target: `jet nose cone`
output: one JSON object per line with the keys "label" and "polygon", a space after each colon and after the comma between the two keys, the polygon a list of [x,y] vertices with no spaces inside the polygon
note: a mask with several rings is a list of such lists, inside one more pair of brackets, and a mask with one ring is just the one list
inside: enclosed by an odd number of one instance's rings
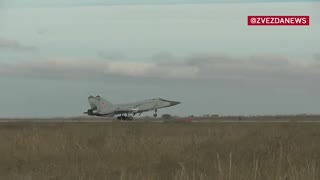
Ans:
{"label": "jet nose cone", "polygon": [[170,101],[170,105],[172,106],[180,104],[182,102],[174,101]]}

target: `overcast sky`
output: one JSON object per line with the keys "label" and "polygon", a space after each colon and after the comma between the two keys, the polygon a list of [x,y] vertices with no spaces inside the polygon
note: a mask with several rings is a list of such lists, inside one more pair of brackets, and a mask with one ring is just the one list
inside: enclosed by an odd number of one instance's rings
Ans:
{"label": "overcast sky", "polygon": [[[320,113],[320,35],[320,3],[315,1],[293,1],[249,0],[245,1],[235,0],[231,1],[207,0],[198,1],[192,0],[159,0],[147,1],[143,0],[107,1],[97,0],[93,1],[83,0],[79,1],[51,0],[5,0],[0,2],[0,117],[40,117],[77,116],[88,109],[87,96],[92,95],[100,95],[114,103],[123,103],[158,97],[184,102],[177,106],[159,111],[160,114],[165,113],[180,115],[195,115],[210,114],[233,115]],[[247,27],[247,15],[311,15],[311,27]]]}

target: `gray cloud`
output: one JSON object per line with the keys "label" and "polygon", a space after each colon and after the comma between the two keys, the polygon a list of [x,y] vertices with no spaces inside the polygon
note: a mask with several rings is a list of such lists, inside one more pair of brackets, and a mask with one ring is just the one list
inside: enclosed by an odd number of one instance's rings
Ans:
{"label": "gray cloud", "polygon": [[224,54],[196,54],[189,56],[172,58],[167,61],[159,61],[139,62],[135,61],[93,60],[65,59],[55,59],[13,64],[0,64],[0,73],[13,74],[21,73],[28,74],[36,74],[55,76],[73,76],[86,75],[90,74],[92,76],[97,75],[99,76],[104,75],[123,76],[139,78],[177,79],[192,79],[205,80],[209,79],[234,80],[277,80],[281,79],[286,80],[308,79],[306,80],[319,79],[320,75],[320,62],[313,59],[292,59],[287,57],[279,56],[265,55],[245,57],[234,57]]}
{"label": "gray cloud", "polygon": [[318,61],[320,61],[320,53],[317,53],[313,55],[313,58]]}
{"label": "gray cloud", "polygon": [[157,61],[170,61],[174,59],[175,58],[174,55],[169,52],[158,52],[160,53],[156,53],[152,55],[151,59]]}
{"label": "gray cloud", "polygon": [[98,57],[103,59],[114,60],[124,59],[126,57],[124,53],[118,52],[110,52],[102,51],[98,51],[97,54]]}
{"label": "gray cloud", "polygon": [[36,49],[35,47],[31,46],[22,45],[21,43],[15,40],[3,39],[0,38],[0,50],[3,49],[20,50],[32,50]]}

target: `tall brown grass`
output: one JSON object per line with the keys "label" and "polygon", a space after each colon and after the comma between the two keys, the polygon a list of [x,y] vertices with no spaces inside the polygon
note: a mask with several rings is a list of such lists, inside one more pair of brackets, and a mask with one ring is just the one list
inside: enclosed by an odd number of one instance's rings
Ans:
{"label": "tall brown grass", "polygon": [[320,165],[320,123],[225,123],[142,123],[128,123],[117,122],[113,123],[0,123],[0,179],[29,180],[89,180],[93,179],[124,180],[210,180],[313,180],[320,179],[319,169]]}

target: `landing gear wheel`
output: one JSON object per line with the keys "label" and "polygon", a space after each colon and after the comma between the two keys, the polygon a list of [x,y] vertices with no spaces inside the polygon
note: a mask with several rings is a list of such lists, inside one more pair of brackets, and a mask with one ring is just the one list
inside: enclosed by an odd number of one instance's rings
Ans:
{"label": "landing gear wheel", "polygon": [[133,120],[133,117],[131,116],[118,116],[117,119],[120,120]]}
{"label": "landing gear wheel", "polygon": [[157,109],[155,109],[153,116],[156,117],[157,117]]}
{"label": "landing gear wheel", "polygon": [[126,116],[123,116],[123,119],[129,121],[133,119],[133,117],[131,115],[130,117],[128,113],[126,113]]}

